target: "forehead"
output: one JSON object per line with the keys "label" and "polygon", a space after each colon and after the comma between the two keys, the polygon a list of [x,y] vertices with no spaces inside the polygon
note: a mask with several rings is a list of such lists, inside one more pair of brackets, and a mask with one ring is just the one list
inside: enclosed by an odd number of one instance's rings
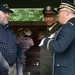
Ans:
{"label": "forehead", "polygon": [[66,8],[62,8],[58,11],[63,10],[69,10]]}
{"label": "forehead", "polygon": [[44,15],[44,17],[55,17],[56,15],[51,14],[48,14]]}

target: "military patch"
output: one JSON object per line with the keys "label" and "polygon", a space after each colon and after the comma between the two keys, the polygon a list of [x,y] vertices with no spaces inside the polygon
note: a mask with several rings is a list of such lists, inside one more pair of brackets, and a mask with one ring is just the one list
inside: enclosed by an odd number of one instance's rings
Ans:
{"label": "military patch", "polygon": [[9,8],[8,5],[9,4],[4,4],[3,7],[8,8]]}
{"label": "military patch", "polygon": [[47,6],[47,10],[50,10],[52,8],[49,6]]}

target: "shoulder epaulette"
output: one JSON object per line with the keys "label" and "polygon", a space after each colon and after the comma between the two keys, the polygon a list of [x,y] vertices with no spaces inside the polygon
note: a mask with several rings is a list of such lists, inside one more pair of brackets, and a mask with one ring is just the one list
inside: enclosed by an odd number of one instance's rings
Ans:
{"label": "shoulder epaulette", "polygon": [[70,22],[66,22],[73,26],[74,24]]}

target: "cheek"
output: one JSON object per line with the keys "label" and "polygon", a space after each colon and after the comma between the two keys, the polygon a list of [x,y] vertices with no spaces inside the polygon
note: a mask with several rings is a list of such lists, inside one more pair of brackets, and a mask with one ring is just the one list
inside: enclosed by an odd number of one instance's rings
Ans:
{"label": "cheek", "polygon": [[44,20],[45,21],[46,21],[45,17]]}
{"label": "cheek", "polygon": [[59,22],[61,18],[61,14],[59,14],[58,16]]}
{"label": "cheek", "polygon": [[64,21],[64,15],[63,17],[60,13],[59,17],[59,21],[62,25]]}
{"label": "cheek", "polygon": [[0,17],[0,22],[3,22],[4,21],[3,17]]}
{"label": "cheek", "polygon": [[59,20],[63,19],[61,14],[59,14]]}

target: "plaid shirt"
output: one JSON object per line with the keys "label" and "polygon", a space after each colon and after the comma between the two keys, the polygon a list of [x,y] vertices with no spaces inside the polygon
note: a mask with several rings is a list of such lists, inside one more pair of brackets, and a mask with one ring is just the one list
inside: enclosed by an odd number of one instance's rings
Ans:
{"label": "plaid shirt", "polygon": [[10,65],[15,63],[16,61],[16,50],[17,52],[16,48],[17,50],[16,46],[17,48],[16,43],[16,37],[12,29],[7,25],[4,27],[0,24],[0,50],[5,59],[8,63]]}

